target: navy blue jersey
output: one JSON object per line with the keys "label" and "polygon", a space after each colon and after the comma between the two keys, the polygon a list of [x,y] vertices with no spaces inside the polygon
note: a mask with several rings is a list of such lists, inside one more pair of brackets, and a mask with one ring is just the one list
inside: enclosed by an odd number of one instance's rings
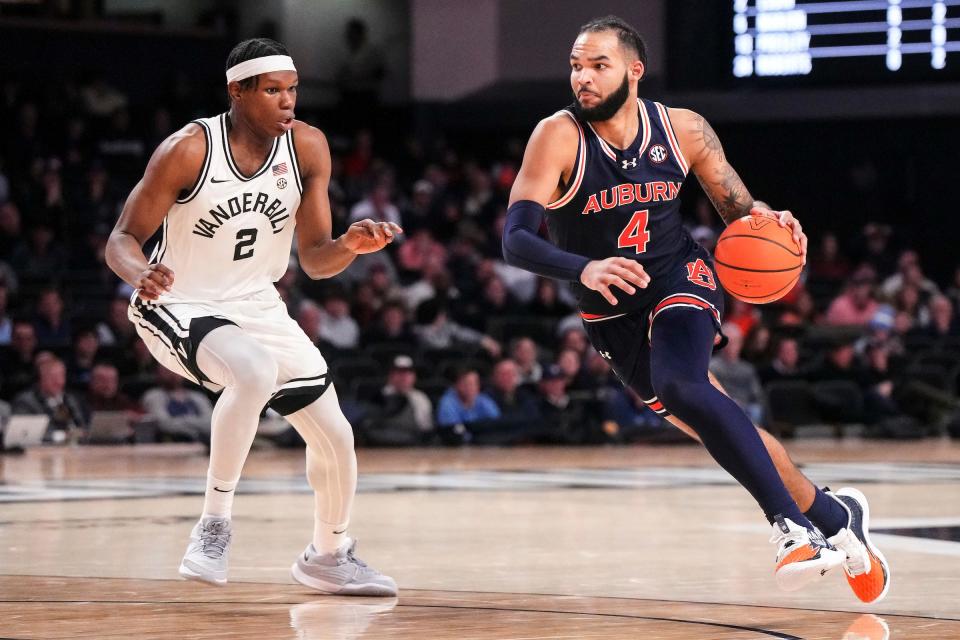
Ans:
{"label": "navy blue jersey", "polygon": [[575,167],[569,185],[560,199],[547,205],[547,225],[551,240],[561,249],[593,259],[602,259],[618,256],[638,261],[651,276],[651,285],[631,296],[616,287],[610,287],[619,302],[613,307],[598,293],[577,282],[571,284],[582,312],[587,316],[606,316],[640,310],[659,302],[658,278],[665,278],[696,246],[683,224],[679,212],[679,192],[689,168],[680,151],[679,143],[670,123],[666,107],[656,102],[638,99],[640,125],[637,137],[626,150],[616,149],[603,140],[589,123],[576,117],[572,106],[561,112],[572,119],[580,133]]}

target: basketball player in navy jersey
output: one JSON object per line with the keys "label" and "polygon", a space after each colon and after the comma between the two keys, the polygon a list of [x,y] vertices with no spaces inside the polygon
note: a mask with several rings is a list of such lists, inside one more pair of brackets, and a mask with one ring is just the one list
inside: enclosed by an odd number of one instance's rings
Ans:
{"label": "basketball player in navy jersey", "polygon": [[[346,268],[358,254],[379,251],[402,231],[396,224],[358,221],[337,239],[331,237],[331,215],[327,192],[331,162],[327,141],[321,131],[293,118],[299,80],[292,60],[282,44],[266,38],[240,42],[227,58],[226,87],[231,107],[227,113],[194,121],[166,139],[154,153],[141,180],[130,195],[105,250],[108,265],[135,290],[128,314],[156,360],[189,380],[222,391],[212,415],[210,457],[203,512],[193,531],[178,573],[185,578],[221,585],[227,581],[233,495],[265,405],[287,417],[306,442],[307,477],[316,495],[313,540],[292,566],[293,578],[325,594],[391,596],[397,593],[395,581],[363,563],[354,554],[355,542],[346,535],[357,479],[352,429],[342,413],[322,355],[288,314],[274,284],[286,270],[296,229],[299,264],[311,278],[329,278]],[[141,248],[162,224],[162,236],[149,261]]]}
{"label": "basketball player in navy jersey", "polygon": [[[834,494],[816,487],[799,472],[778,441],[757,428],[707,373],[711,352],[724,340],[719,332],[724,293],[714,274],[711,255],[694,242],[680,221],[678,193],[688,172],[693,171],[726,224],[746,215],[773,215],[789,229],[806,254],[806,238],[799,223],[789,211],[772,211],[766,203],[755,201],[727,159],[716,133],[701,115],[638,98],[638,83],[645,72],[646,50],[639,33],[624,21],[612,15],[583,25],[570,53],[571,84],[576,100],[571,106],[541,121],[530,138],[511,196],[503,242],[504,257],[510,264],[571,283],[591,342],[623,381],[639,393],[649,407],[704,444],[712,457],[753,495],[773,528],[772,542],[777,543],[776,581],[786,591],[800,588],[842,564],[854,593],[865,603],[883,598],[889,586],[889,567],[868,538],[868,503],[859,491],[844,488]],[[545,216],[550,242],[537,233]]]}

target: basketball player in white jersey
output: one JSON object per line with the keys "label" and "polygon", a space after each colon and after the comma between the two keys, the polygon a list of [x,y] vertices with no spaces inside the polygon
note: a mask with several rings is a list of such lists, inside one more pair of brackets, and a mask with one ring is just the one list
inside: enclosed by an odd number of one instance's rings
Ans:
{"label": "basketball player in white jersey", "polygon": [[[287,267],[295,228],[300,266],[313,279],[333,277],[347,267],[358,254],[379,251],[403,231],[395,224],[362,220],[334,240],[331,236],[331,215],[327,192],[331,161],[326,139],[319,130],[294,119],[298,77],[292,60],[282,45],[266,38],[240,42],[228,56],[226,76],[231,109],[226,114],[194,121],[165,140],[153,154],[143,178],[132,191],[107,245],[106,258],[112,270],[136,289],[128,313],[156,360],[189,380],[223,392],[212,415],[210,460],[203,513],[193,532],[179,571],[184,578],[226,584],[233,495],[265,405],[286,416],[306,442],[306,475],[316,495],[313,539],[291,568],[294,579],[303,584],[329,594],[392,596],[398,591],[394,581],[354,557],[355,542],[346,535],[357,479],[352,429],[342,413],[323,357],[287,312],[274,284]],[[142,250],[143,244],[162,225],[162,238],[148,261]]]}

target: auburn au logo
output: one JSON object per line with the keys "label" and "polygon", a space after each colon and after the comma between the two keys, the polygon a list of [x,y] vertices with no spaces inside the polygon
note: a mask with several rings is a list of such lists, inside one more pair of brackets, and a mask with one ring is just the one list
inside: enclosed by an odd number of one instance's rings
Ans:
{"label": "auburn au logo", "polygon": [[696,261],[687,263],[688,280],[698,285],[712,290],[716,290],[716,283],[712,272],[702,259],[698,258]]}

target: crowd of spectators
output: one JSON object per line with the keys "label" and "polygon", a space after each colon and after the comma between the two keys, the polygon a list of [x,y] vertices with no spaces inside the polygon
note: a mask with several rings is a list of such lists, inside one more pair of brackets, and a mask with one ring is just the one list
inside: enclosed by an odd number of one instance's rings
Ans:
{"label": "crowd of spectators", "polygon": [[[342,275],[328,281],[310,281],[300,272],[295,254],[277,286],[290,312],[328,359],[344,410],[356,426],[360,443],[377,444],[552,442],[556,443],[623,442],[660,437],[671,429],[631,391],[622,388],[605,360],[589,346],[567,287],[509,266],[501,260],[500,245],[508,194],[520,163],[520,146],[508,143],[496,159],[478,159],[442,140],[427,147],[414,141],[385,153],[371,132],[362,129],[345,136],[331,129],[332,168],[330,195],[335,234],[362,217],[399,223],[406,231],[388,250],[359,257]],[[23,83],[7,79],[0,91],[0,397],[16,411],[51,415],[50,441],[84,437],[98,412],[126,412],[135,423],[150,422],[149,437],[164,440],[203,440],[208,431],[211,397],[156,365],[126,317],[131,288],[117,279],[104,264],[104,242],[153,148],[180,123],[217,112],[217,105],[195,113],[185,98],[149,108],[136,107],[123,92],[98,78],[61,87],[56,99],[43,100]],[[956,390],[957,359],[947,360],[960,340],[960,267],[951,282],[937,284],[924,273],[921,258],[908,248],[894,246],[892,228],[872,222],[848,243],[827,232],[811,232],[811,252],[802,282],[779,303],[758,307],[728,299],[724,329],[730,344],[712,363],[713,374],[759,425],[776,421],[766,393],[772,383],[845,380],[863,395],[862,411],[845,419],[869,424],[917,411],[916,392],[948,409]],[[710,249],[721,229],[706,200],[695,203],[690,228],[695,238]]]}

